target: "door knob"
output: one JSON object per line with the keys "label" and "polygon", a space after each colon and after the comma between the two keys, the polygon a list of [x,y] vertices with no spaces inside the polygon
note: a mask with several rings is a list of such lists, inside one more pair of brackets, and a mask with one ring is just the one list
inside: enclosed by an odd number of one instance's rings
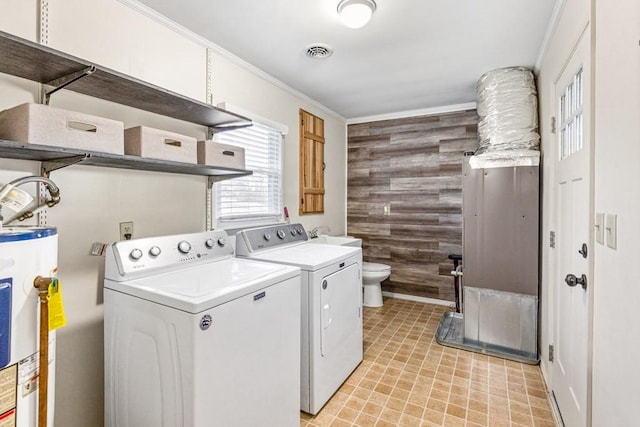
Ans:
{"label": "door knob", "polygon": [[574,287],[579,284],[583,287],[582,288],[586,290],[587,286],[587,278],[585,274],[582,274],[581,277],[576,277],[575,275],[571,274],[567,274],[566,278],[565,276],[565,281],[569,287]]}

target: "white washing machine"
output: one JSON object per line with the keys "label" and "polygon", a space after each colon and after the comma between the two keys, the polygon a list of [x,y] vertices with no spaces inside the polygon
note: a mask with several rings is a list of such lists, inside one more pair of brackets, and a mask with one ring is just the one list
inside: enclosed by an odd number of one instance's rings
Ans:
{"label": "white washing machine", "polygon": [[224,231],[206,232],[117,242],[108,247],[106,255],[104,300],[105,320],[105,426],[110,427],[295,426],[299,426],[300,288],[300,270],[295,267],[263,263],[232,257],[233,250]]}
{"label": "white washing machine", "polygon": [[[34,280],[37,276],[57,277],[57,232],[56,228],[30,227],[16,227],[12,226],[0,229],[0,426],[33,427],[37,426],[38,412],[39,336],[39,303],[38,290],[33,287]],[[55,331],[49,331],[49,353],[47,411],[48,425],[53,426],[55,394]]]}
{"label": "white washing machine", "polygon": [[308,243],[307,234],[301,224],[292,224],[250,229],[239,232],[236,236],[236,256],[258,260],[301,267],[301,381],[300,387],[301,410],[315,415],[363,359],[362,302],[362,248]]}

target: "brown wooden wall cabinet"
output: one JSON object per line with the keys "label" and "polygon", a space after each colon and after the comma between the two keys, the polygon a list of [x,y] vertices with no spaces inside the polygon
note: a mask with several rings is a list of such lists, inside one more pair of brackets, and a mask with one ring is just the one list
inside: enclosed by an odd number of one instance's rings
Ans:
{"label": "brown wooden wall cabinet", "polygon": [[324,213],[324,196],[325,192],[324,183],[324,146],[325,142],[324,133],[324,120],[305,111],[300,108],[300,175],[299,179],[300,187],[300,195],[299,214],[311,214]]}
{"label": "brown wooden wall cabinet", "polygon": [[408,295],[453,301],[452,261],[447,258],[450,253],[462,254],[462,172],[463,152],[478,148],[476,110],[458,112],[348,125],[348,154],[347,233],[363,240],[363,253],[365,261],[385,263],[392,267],[390,278],[383,282],[383,290]]}

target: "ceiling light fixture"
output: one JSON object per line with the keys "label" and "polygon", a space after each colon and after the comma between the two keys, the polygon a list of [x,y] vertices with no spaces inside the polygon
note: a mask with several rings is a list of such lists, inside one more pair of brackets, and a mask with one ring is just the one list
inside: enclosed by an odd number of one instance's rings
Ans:
{"label": "ceiling light fixture", "polygon": [[338,4],[337,11],[345,25],[351,28],[360,28],[367,24],[376,8],[376,4],[374,0],[341,0]]}

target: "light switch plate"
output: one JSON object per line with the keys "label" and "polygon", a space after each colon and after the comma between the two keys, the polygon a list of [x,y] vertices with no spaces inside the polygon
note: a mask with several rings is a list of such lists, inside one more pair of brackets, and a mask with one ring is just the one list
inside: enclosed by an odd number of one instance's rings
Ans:
{"label": "light switch plate", "polygon": [[604,245],[605,242],[604,237],[604,227],[605,229],[604,222],[604,213],[596,213],[595,218],[595,238],[597,243],[600,244]]}
{"label": "light switch plate", "polygon": [[609,248],[616,249],[617,247],[617,214],[606,214],[605,232],[606,238],[606,243]]}

